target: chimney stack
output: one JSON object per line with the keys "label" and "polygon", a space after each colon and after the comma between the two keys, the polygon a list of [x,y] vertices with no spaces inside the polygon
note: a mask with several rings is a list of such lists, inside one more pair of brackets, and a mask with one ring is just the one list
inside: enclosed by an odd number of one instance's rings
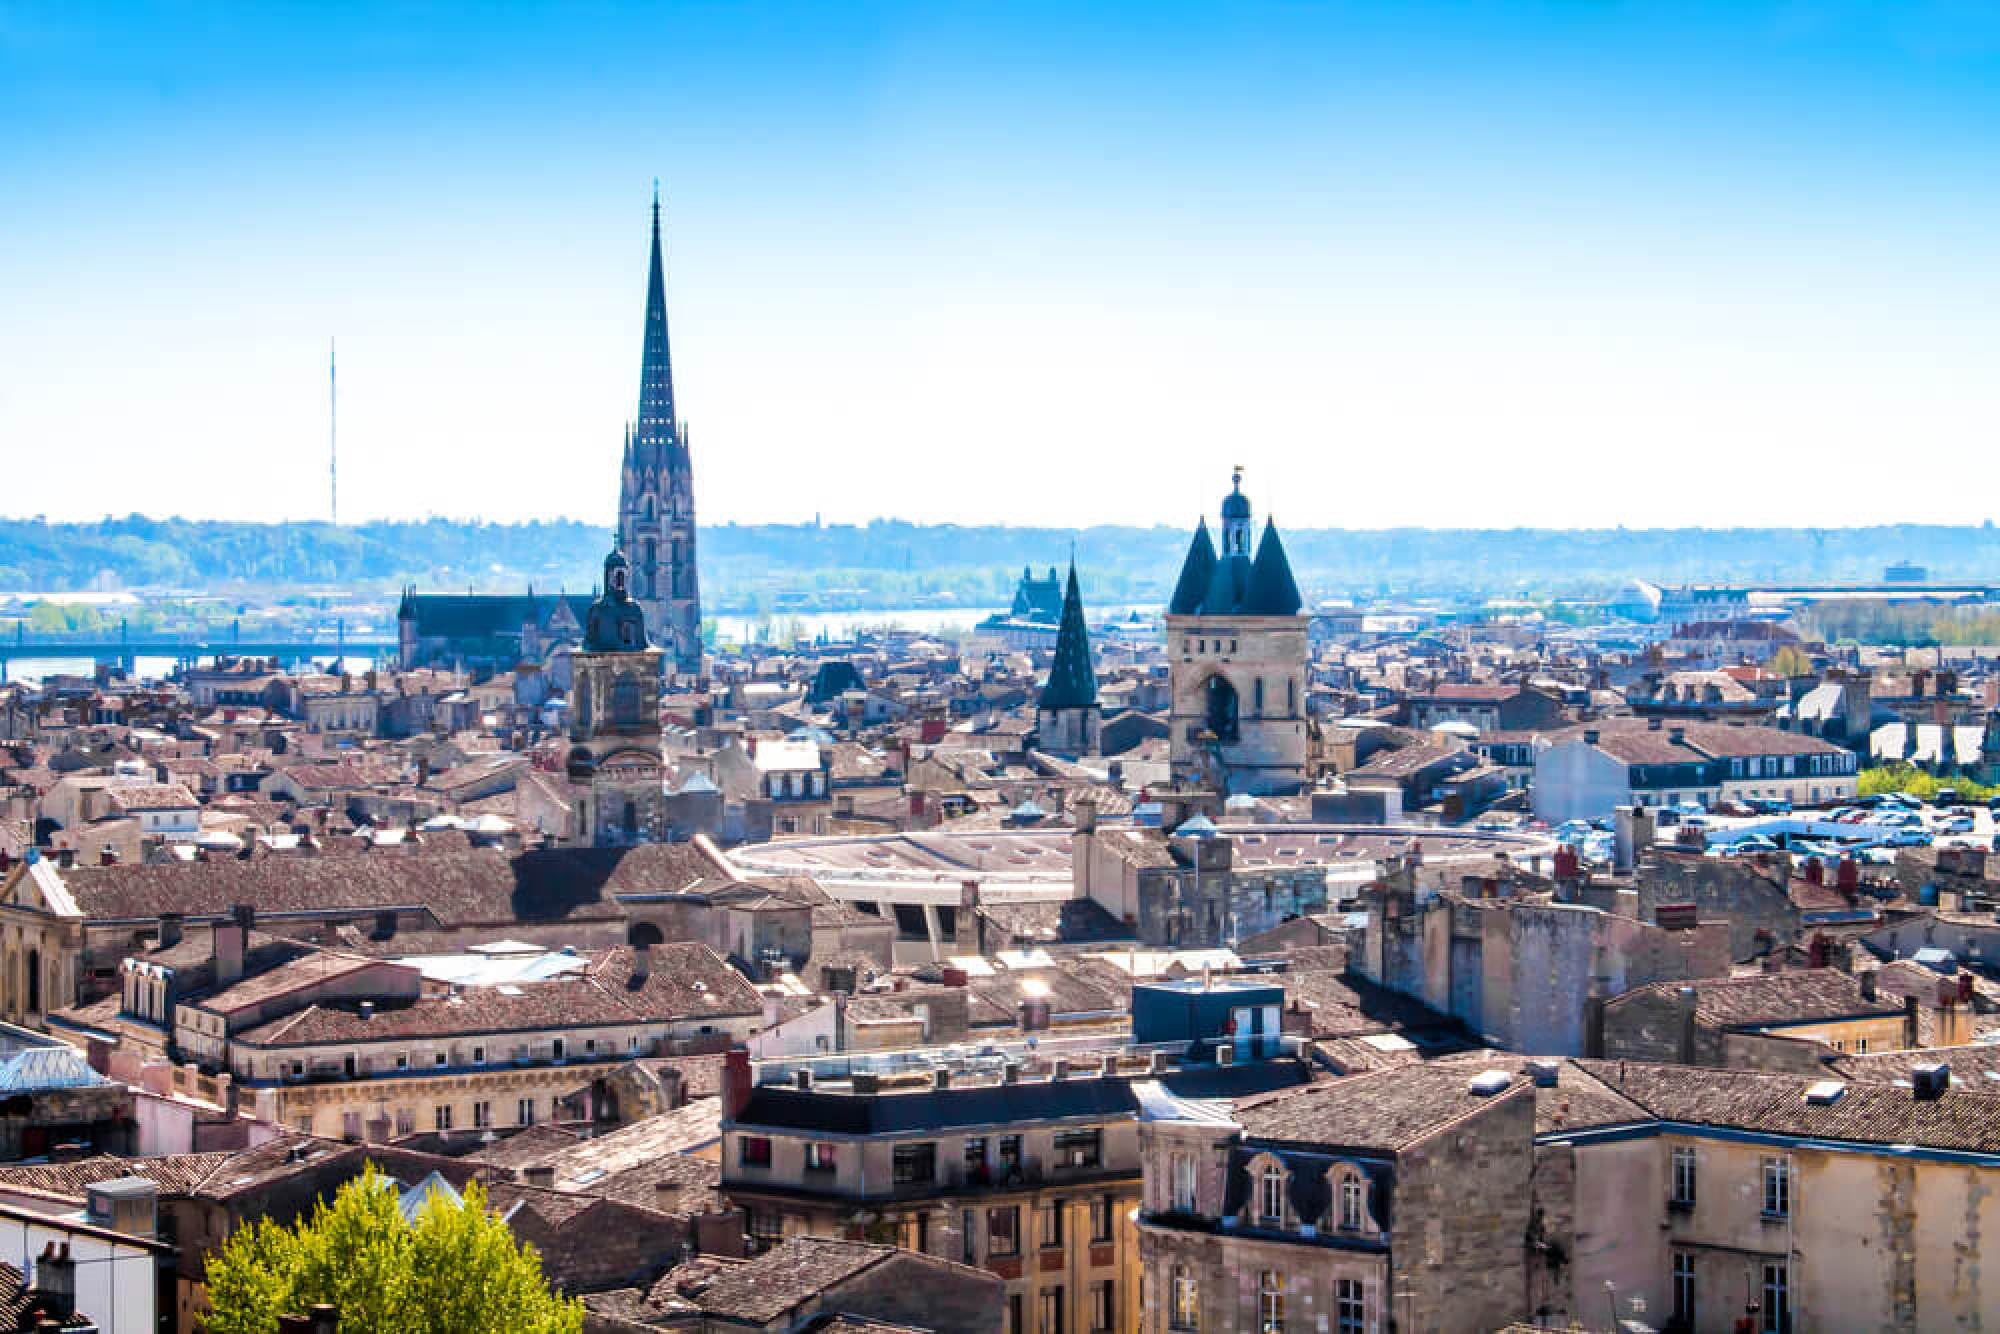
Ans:
{"label": "chimney stack", "polygon": [[169,949],[179,944],[183,940],[184,914],[177,912],[164,912],[159,915],[158,928],[158,944],[161,949]]}
{"label": "chimney stack", "polygon": [[213,956],[216,979],[219,984],[234,983],[242,978],[248,938],[254,922],[255,910],[251,905],[235,905],[231,911],[231,919],[215,925],[212,930]]}
{"label": "chimney stack", "polygon": [[76,1262],[72,1259],[69,1242],[48,1241],[35,1265],[31,1295],[33,1302],[57,1322],[58,1327],[75,1313],[76,1289]]}
{"label": "chimney stack", "polygon": [[726,1051],[722,1079],[723,1116],[733,1120],[746,1108],[754,1088],[754,1080],[748,1048],[738,1047]]}

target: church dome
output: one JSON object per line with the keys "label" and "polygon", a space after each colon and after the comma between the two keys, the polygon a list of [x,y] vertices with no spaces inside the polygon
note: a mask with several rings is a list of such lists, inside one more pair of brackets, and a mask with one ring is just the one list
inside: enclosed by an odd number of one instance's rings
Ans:
{"label": "church dome", "polygon": [[643,609],[629,597],[629,564],[622,551],[615,549],[605,559],[603,590],[590,608],[585,629],[583,648],[590,652],[639,652],[647,647]]}

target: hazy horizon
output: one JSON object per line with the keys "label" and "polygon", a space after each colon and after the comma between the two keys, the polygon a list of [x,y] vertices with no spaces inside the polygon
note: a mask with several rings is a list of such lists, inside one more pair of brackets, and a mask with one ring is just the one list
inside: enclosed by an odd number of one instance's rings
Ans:
{"label": "hazy horizon", "polygon": [[621,426],[635,412],[650,183],[664,178],[676,395],[690,425],[702,522],[932,522],[1192,527],[1244,464],[1246,492],[1286,529],[1830,527],[1985,522],[1984,488],[1937,479],[1982,475],[1999,418],[2000,10],[1961,4],[1218,6],[462,6],[248,9],[208,4],[0,4],[0,175],[11,197],[0,213],[0,445],[36,478],[6,509],[86,521],[133,512],[252,519],[325,517],[327,339],[339,338],[342,518],[612,519]]}

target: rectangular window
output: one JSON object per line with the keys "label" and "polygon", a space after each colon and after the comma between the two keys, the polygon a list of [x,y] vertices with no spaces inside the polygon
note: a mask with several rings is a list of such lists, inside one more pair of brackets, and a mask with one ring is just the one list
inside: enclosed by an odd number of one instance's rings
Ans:
{"label": "rectangular window", "polygon": [[1040,1245],[1044,1248],[1061,1248],[1064,1244],[1064,1221],[1066,1210],[1064,1202],[1050,1202],[1040,1209]]}
{"label": "rectangular window", "polygon": [[1057,1132],[1053,1138],[1054,1163],[1058,1168],[1096,1168],[1100,1165],[1101,1145],[1101,1132],[1096,1129]]}
{"label": "rectangular window", "polygon": [[530,1096],[517,1100],[517,1124],[521,1126],[530,1126],[535,1124],[535,1099]]}
{"label": "rectangular window", "polygon": [[472,1060],[475,1065],[483,1065],[486,1061],[486,1054],[484,1046],[475,1046],[473,1049]]}
{"label": "rectangular window", "polygon": [[448,1053],[444,1051],[439,1051],[434,1054],[434,1064],[438,1067],[445,1067],[448,1063]]}
{"label": "rectangular window", "polygon": [[1367,1187],[1365,1180],[1357,1174],[1350,1173],[1341,1179],[1339,1199],[1339,1223],[1342,1230],[1357,1231],[1362,1228],[1366,1210],[1365,1206]]}
{"label": "rectangular window", "polygon": [[1003,1180],[1019,1172],[1021,1165],[1021,1135],[1007,1135],[1000,1137],[998,1144],[998,1171]]}
{"label": "rectangular window", "polygon": [[1195,1331],[1199,1329],[1199,1283],[1187,1265],[1176,1265],[1172,1270],[1170,1301],[1170,1328],[1182,1331]]}
{"label": "rectangular window", "polygon": [[832,1173],[836,1168],[836,1157],[833,1145],[817,1142],[811,1142],[806,1145],[805,1170],[809,1172]]}
{"label": "rectangular window", "polygon": [[966,1138],[963,1143],[963,1162],[966,1179],[978,1184],[984,1182],[987,1176],[987,1141],[984,1136]]}
{"label": "rectangular window", "polygon": [[923,1184],[933,1182],[936,1174],[936,1147],[934,1143],[894,1145],[892,1156],[893,1180],[896,1185]]}
{"label": "rectangular window", "polygon": [[1005,1307],[1004,1334],[1026,1334],[1023,1325],[1023,1296],[1018,1293],[1009,1293],[1006,1299]]}
{"label": "rectangular window", "polygon": [[961,1216],[962,1246],[962,1262],[969,1266],[977,1264],[977,1237],[976,1233],[977,1213],[972,1209],[963,1209]]}
{"label": "rectangular window", "polygon": [[1285,1280],[1283,1274],[1278,1271],[1267,1270],[1260,1273],[1258,1288],[1258,1334],[1283,1334],[1285,1327]]}
{"label": "rectangular window", "polygon": [[1677,1147],[1672,1150],[1671,1163],[1671,1204],[1685,1208],[1693,1206],[1696,1199],[1696,1153],[1692,1147]]}
{"label": "rectangular window", "polygon": [[1109,1194],[1093,1198],[1089,1203],[1090,1238],[1093,1243],[1110,1242],[1112,1237],[1115,1201]]}
{"label": "rectangular window", "polygon": [[1172,1156],[1171,1167],[1171,1207],[1178,1212],[1193,1212],[1196,1207],[1196,1181],[1195,1160],[1191,1154],[1177,1153]]}
{"label": "rectangular window", "polygon": [[1365,1285],[1360,1280],[1342,1278],[1336,1282],[1336,1334],[1367,1334]]}
{"label": "rectangular window", "polygon": [[991,1207],[987,1212],[988,1252],[990,1256],[1007,1257],[1018,1255],[1020,1250],[1019,1227],[1019,1206]]}
{"label": "rectangular window", "polygon": [[434,1114],[435,1130],[440,1131],[448,1131],[452,1129],[453,1115],[453,1107],[447,1103],[434,1106]]}
{"label": "rectangular window", "polygon": [[1784,1263],[1765,1263],[1762,1268],[1760,1330],[1765,1334],[1790,1334],[1792,1327],[1790,1319],[1788,1271]]}
{"label": "rectangular window", "polygon": [[1110,1279],[1092,1283],[1090,1291],[1090,1328],[1093,1334],[1106,1334],[1116,1328],[1116,1308],[1114,1284]]}
{"label": "rectangular window", "polygon": [[1763,1215],[1768,1218],[1788,1218],[1790,1213],[1791,1195],[1790,1165],[1788,1159],[1781,1157],[1766,1157],[1762,1163],[1763,1199]]}
{"label": "rectangular window", "polygon": [[771,1166],[772,1142],[767,1136],[744,1136],[739,1141],[739,1161],[741,1166],[762,1168]]}
{"label": "rectangular window", "polygon": [[1059,1285],[1042,1289],[1039,1300],[1040,1314],[1038,1334],[1063,1334],[1065,1308],[1063,1288]]}
{"label": "rectangular window", "polygon": [[480,1100],[473,1103],[473,1122],[474,1128],[489,1128],[492,1122],[490,1101]]}
{"label": "rectangular window", "polygon": [[1675,1322],[1687,1328],[1694,1328],[1696,1321],[1695,1270],[1695,1256],[1690,1252],[1677,1252],[1672,1255],[1672,1311]]}

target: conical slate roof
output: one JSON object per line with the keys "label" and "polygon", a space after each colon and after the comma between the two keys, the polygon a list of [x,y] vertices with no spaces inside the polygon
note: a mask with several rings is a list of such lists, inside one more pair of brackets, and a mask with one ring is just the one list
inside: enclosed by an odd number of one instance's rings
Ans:
{"label": "conical slate roof", "polygon": [[1069,572],[1051,672],[1040,697],[1039,708],[1048,711],[1097,707],[1096,685],[1075,569],[1072,564]]}
{"label": "conical slate roof", "polygon": [[1285,616],[1298,614],[1302,607],[1302,601],[1274,523],[1268,519],[1254,560],[1247,598],[1247,611],[1254,615]]}
{"label": "conical slate roof", "polygon": [[655,467],[678,442],[667,319],[659,201],[656,185],[653,207],[650,262],[645,321],[640,408],[634,441],[642,463]]}
{"label": "conical slate roof", "polygon": [[1217,555],[1204,518],[1199,523],[1167,610],[1172,614],[1197,614],[1205,598],[1217,560]]}

